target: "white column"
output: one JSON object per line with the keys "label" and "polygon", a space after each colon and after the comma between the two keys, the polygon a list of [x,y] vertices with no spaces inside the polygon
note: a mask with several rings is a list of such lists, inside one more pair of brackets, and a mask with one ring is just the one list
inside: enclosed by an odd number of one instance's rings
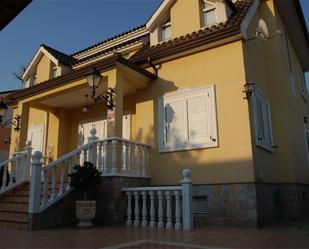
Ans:
{"label": "white column", "polygon": [[131,143],[131,175],[135,176],[136,175],[135,160],[135,144]]}
{"label": "white column", "polygon": [[11,162],[10,177],[9,185],[13,185],[14,183],[13,179],[14,180],[15,179],[16,181],[16,176],[15,174],[18,169],[20,165],[19,164],[20,162],[18,158],[16,158],[12,161]]}
{"label": "white column", "polygon": [[57,194],[57,169],[56,164],[52,169],[52,177],[51,192],[52,192],[51,197],[52,200],[56,198]]}
{"label": "white column", "polygon": [[147,217],[147,193],[146,191],[142,191],[142,198],[143,202],[142,211],[142,222],[141,226],[143,227],[147,227],[148,226]]}
{"label": "white column", "polygon": [[130,145],[127,141],[125,144],[126,144],[126,174],[130,174]]}
{"label": "white column", "polygon": [[135,210],[134,215],[135,213],[134,225],[135,227],[140,226],[140,219],[139,214],[140,216],[139,201],[139,192],[137,191],[134,192],[135,200],[135,205],[134,210],[135,208],[134,212]]}
{"label": "white column", "polygon": [[158,211],[158,223],[157,225],[159,229],[164,228],[163,215],[163,200],[162,191],[158,190],[160,191],[157,191],[158,199],[158,206],[159,204]]}
{"label": "white column", "polygon": [[88,152],[87,154],[88,150],[86,147],[84,150],[83,148],[83,162],[89,161],[88,160],[88,156],[87,158]]}
{"label": "white column", "polygon": [[167,203],[167,218],[166,229],[172,229],[173,227],[172,218],[172,214],[171,199],[171,195],[170,191],[165,191]]}
{"label": "white column", "polygon": [[48,202],[48,171],[43,169],[43,191],[42,206],[45,206]]}
{"label": "white column", "polygon": [[180,191],[176,190],[175,192],[174,190],[175,200],[175,228],[176,230],[180,230],[182,227],[180,213]]}
{"label": "white column", "polygon": [[64,193],[65,189],[65,184],[66,168],[66,161],[64,160],[61,165],[61,169],[60,184],[60,189],[59,194],[62,195]]}
{"label": "white column", "polygon": [[141,168],[140,170],[141,164],[141,145],[137,145],[136,164],[136,175],[139,176],[141,175]]}
{"label": "white column", "polygon": [[[88,160],[96,166],[97,160],[97,145],[98,144],[94,143],[89,147]],[[97,137],[96,136],[96,130],[94,127],[90,129],[90,136],[88,138],[88,143],[91,143],[97,140],[99,138]]]}
{"label": "white column", "polygon": [[109,162],[109,141],[105,141],[103,142],[104,152],[104,159],[103,172],[106,173],[110,173],[108,172],[109,164],[108,166]]}
{"label": "white column", "polygon": [[[73,157],[69,158],[68,163],[68,175],[69,175],[73,173],[73,158],[71,158]],[[70,187],[71,183],[71,177],[68,177],[67,191],[68,190],[69,190],[71,186]]]}
{"label": "white column", "polygon": [[30,168],[31,162],[32,146],[31,141],[27,141],[26,146],[26,158],[24,168],[24,180],[29,181],[30,179]]}
{"label": "white column", "polygon": [[181,181],[182,185],[182,196],[183,216],[183,230],[192,230],[193,228],[193,220],[192,201],[192,183],[190,179],[191,173],[192,172],[188,169],[184,169],[183,172],[183,180]]}
{"label": "white column", "polygon": [[118,141],[114,139],[113,141],[112,139],[112,165],[111,172],[112,174],[116,174],[117,172],[117,147]]}
{"label": "white column", "polygon": [[76,155],[76,164],[79,165],[81,164],[81,151],[78,151]]}
{"label": "white column", "polygon": [[146,146],[142,146],[142,176],[146,176],[147,171],[146,170],[147,165],[146,164],[146,152],[147,148]]}
{"label": "white column", "polygon": [[29,201],[28,212],[31,213],[38,213],[40,209],[41,189],[41,180],[42,164],[41,160],[42,158],[42,154],[40,151],[36,151],[33,156],[34,158],[31,169],[31,176],[29,194]]}
{"label": "white column", "polygon": [[155,199],[154,195],[154,191],[149,191],[150,199],[150,221],[149,226],[150,228],[154,228],[156,227],[155,216],[154,197]]}
{"label": "white column", "polygon": [[102,152],[102,146],[103,146],[102,142],[99,142],[98,145],[98,152],[97,159],[98,165],[98,169],[100,172],[101,174],[103,171],[103,167]]}
{"label": "white column", "polygon": [[132,200],[131,192],[127,191],[129,192],[126,192],[128,198],[127,213],[127,219],[126,224],[127,226],[131,226],[132,224],[132,211],[131,198]]}
{"label": "white column", "polygon": [[120,141],[120,148],[121,164],[120,162],[121,168],[121,173],[125,174],[126,172],[125,156],[125,143],[124,141]]}

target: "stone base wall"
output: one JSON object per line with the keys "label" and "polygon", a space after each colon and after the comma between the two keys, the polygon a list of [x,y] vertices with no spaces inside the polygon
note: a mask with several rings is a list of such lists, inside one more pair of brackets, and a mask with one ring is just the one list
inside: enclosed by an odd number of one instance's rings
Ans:
{"label": "stone base wall", "polygon": [[96,217],[93,222],[98,225],[112,225],[125,224],[127,208],[127,198],[125,193],[121,192],[121,188],[134,187],[142,187],[149,186],[150,182],[150,178],[138,178],[128,177],[113,176],[109,177],[103,177],[96,199],[97,203],[97,208]]}
{"label": "stone base wall", "polygon": [[196,185],[193,186],[193,196],[207,196],[208,204],[208,215],[195,215],[194,219],[195,225],[218,224],[241,226],[252,226],[263,227],[274,223],[280,220],[291,221],[295,221],[305,217],[309,216],[309,185],[301,184],[277,184],[255,183],[242,183],[238,184],[226,184]]}
{"label": "stone base wall", "polygon": [[260,227],[273,223],[279,220],[291,221],[295,221],[305,217],[309,216],[309,185],[303,184],[273,184],[259,183],[256,188],[257,190],[258,216],[258,223]]}
{"label": "stone base wall", "polygon": [[219,224],[241,226],[256,226],[257,222],[257,210],[256,195],[255,184],[248,183],[250,184],[225,184],[203,185],[193,185],[193,196],[207,196],[208,206],[208,215],[195,215],[195,224],[200,225],[207,224]]}

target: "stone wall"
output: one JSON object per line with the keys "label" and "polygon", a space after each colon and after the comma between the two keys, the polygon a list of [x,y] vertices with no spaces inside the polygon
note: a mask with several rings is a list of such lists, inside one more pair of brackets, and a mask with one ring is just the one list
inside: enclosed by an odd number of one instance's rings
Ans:
{"label": "stone wall", "polygon": [[134,187],[140,187],[149,186],[150,182],[150,178],[136,178],[130,177],[113,176],[102,178],[102,182],[96,199],[97,201],[97,208],[96,217],[93,222],[98,225],[108,225],[125,224],[127,204],[127,198],[125,193],[121,192],[121,188]]}
{"label": "stone wall", "polygon": [[254,226],[263,227],[274,223],[280,220],[289,221],[295,221],[305,217],[309,216],[309,185],[301,184],[278,184],[256,183],[243,183],[239,184],[226,184],[196,185],[193,186],[193,196],[207,196],[208,204],[208,215],[196,215],[194,220],[196,225],[219,224],[241,226]]}
{"label": "stone wall", "polygon": [[200,215],[195,218],[195,223],[222,224],[226,225],[245,226],[256,226],[257,218],[257,210],[256,195],[255,184],[248,183],[250,184],[224,184],[202,185],[197,185],[193,186],[193,196],[201,196],[206,195],[208,202],[208,214],[203,216]]}
{"label": "stone wall", "polygon": [[259,226],[267,225],[275,222],[279,220],[291,221],[295,221],[308,216],[309,212],[309,185],[303,184],[274,184],[259,183],[256,188],[257,188],[258,215],[259,218],[258,221]]}

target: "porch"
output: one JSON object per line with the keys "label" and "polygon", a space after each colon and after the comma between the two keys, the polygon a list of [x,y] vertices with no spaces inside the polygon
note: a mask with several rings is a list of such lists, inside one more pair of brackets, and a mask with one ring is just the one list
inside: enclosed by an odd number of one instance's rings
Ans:
{"label": "porch", "polygon": [[113,249],[122,248],[153,248],[178,249],[185,248],[189,249],[198,248],[277,248],[309,248],[309,239],[308,235],[309,221],[308,219],[299,223],[303,228],[298,230],[297,226],[278,224],[263,229],[238,227],[231,227],[215,225],[211,225],[201,228],[197,228],[192,231],[160,230],[154,229],[145,229],[120,226],[96,227],[92,229],[79,229],[75,228],[57,229],[36,231],[0,229],[0,248],[115,248]]}

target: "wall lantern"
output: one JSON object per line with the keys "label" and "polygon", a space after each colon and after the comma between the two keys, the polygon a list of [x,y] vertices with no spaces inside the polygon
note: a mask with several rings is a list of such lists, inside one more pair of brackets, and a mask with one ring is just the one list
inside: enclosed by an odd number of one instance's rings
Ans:
{"label": "wall lantern", "polygon": [[88,98],[88,97],[87,93],[85,96],[86,100],[86,102],[82,109],[83,113],[87,114],[88,113],[89,113],[91,108],[90,107],[87,102]]}
{"label": "wall lantern", "polygon": [[3,100],[1,100],[0,103],[0,123],[2,123],[2,120],[6,113],[7,109],[8,109],[6,104],[5,104]]}
{"label": "wall lantern", "polygon": [[[16,115],[15,117],[11,119],[6,121],[3,125],[5,125],[12,124],[13,126],[14,131],[18,132],[20,131],[20,127],[21,117],[20,115]],[[3,118],[5,115],[8,108],[6,104],[5,104],[3,100],[1,100],[0,103],[0,125],[2,122]]]}
{"label": "wall lantern", "polygon": [[247,82],[244,86],[244,91],[243,91],[246,95],[247,96],[243,98],[248,100],[252,97],[251,96],[255,89],[255,84],[257,83],[251,82]]}
{"label": "wall lantern", "polygon": [[115,106],[115,93],[114,89],[110,88],[110,87],[100,95],[96,96],[96,90],[99,86],[101,82],[102,78],[102,77],[99,71],[94,68],[93,68],[90,74],[89,73],[86,77],[89,86],[92,90],[92,94],[91,97],[95,102],[99,102],[104,100],[106,101],[106,105],[108,110],[113,110],[113,109]]}

